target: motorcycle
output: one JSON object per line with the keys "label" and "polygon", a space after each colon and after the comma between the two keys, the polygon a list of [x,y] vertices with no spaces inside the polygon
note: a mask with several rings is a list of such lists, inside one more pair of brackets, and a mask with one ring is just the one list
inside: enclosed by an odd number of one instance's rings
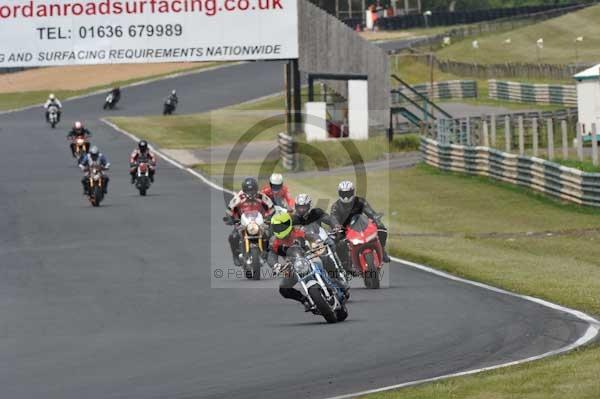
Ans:
{"label": "motorcycle", "polygon": [[150,177],[150,167],[148,163],[144,161],[140,161],[137,165],[136,180],[136,186],[141,196],[146,196],[147,192],[150,187],[152,183]]}
{"label": "motorcycle", "polygon": [[113,110],[117,103],[118,102],[114,96],[113,93],[110,93],[106,98],[103,108],[105,110],[109,109],[112,110]]}
{"label": "motorcycle", "polygon": [[380,288],[380,280],[381,270],[383,266],[383,249],[379,239],[377,226],[375,222],[363,214],[354,216],[346,229],[346,241],[348,245],[350,259],[356,270],[361,272],[364,280],[365,287],[369,289],[376,289]]}
{"label": "motorcycle", "polygon": [[268,237],[266,225],[262,213],[255,211],[243,213],[240,220],[239,227],[242,239],[242,250],[240,255],[244,272],[247,279],[257,280],[261,280],[261,266],[266,263],[266,259],[268,247]]}
{"label": "motorcycle", "polygon": [[326,245],[322,243],[306,251],[298,246],[294,246],[287,250],[287,261],[280,270],[293,273],[309,301],[315,315],[321,315],[329,323],[343,322],[348,316],[348,312],[346,306],[347,299],[343,289],[333,282],[324,269],[321,262],[320,255]]}
{"label": "motorcycle", "polygon": [[57,106],[55,105],[50,105],[48,108],[48,123],[50,123],[52,128],[54,129],[58,123],[59,119],[59,110]]}
{"label": "motorcycle", "polygon": [[74,150],[75,158],[79,161],[89,150],[89,142],[87,141],[85,136],[76,136],[76,137],[72,139],[75,151]]}
{"label": "motorcycle", "polygon": [[[323,227],[315,223],[313,223],[306,226],[302,226],[302,230],[306,233],[307,240],[316,248],[322,247],[322,252],[320,256],[323,263],[328,262],[332,267],[335,278],[346,287],[345,292],[346,299],[350,298],[349,289],[348,289],[351,278],[350,274],[344,269],[340,260],[335,250],[335,244],[334,240],[336,233],[332,232],[328,233]],[[327,271],[331,273],[328,269]]]}
{"label": "motorcycle", "polygon": [[103,168],[99,165],[92,165],[89,170],[88,185],[88,197],[91,204],[95,207],[99,207],[101,202],[104,198],[104,189]]}
{"label": "motorcycle", "polygon": [[174,112],[176,108],[177,104],[170,98],[169,98],[165,100],[163,111],[163,115],[172,115]]}

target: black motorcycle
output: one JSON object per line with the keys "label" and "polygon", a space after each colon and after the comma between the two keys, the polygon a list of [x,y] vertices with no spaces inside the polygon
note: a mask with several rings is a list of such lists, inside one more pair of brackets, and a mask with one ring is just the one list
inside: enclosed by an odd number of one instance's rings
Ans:
{"label": "black motorcycle", "polygon": [[175,101],[171,98],[165,99],[163,111],[163,115],[171,115],[175,112],[177,105],[176,101]]}
{"label": "black motorcycle", "polygon": [[103,108],[105,110],[113,110],[116,106],[119,100],[119,98],[114,95],[115,94],[111,92],[106,98],[105,101]]}

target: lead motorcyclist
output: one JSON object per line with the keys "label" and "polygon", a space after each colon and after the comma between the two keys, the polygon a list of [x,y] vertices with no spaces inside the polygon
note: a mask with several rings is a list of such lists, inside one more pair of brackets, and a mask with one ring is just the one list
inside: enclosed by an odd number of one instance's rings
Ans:
{"label": "lead motorcyclist", "polygon": [[295,203],[294,200],[290,194],[288,187],[284,183],[283,177],[280,173],[275,173],[270,176],[269,185],[264,187],[260,192],[270,198],[273,204],[281,207],[291,212],[294,208]]}
{"label": "lead motorcyclist", "polygon": [[234,229],[229,236],[229,241],[234,263],[237,267],[242,265],[240,257],[241,253],[241,235],[236,225],[244,213],[251,212],[257,212],[261,213],[264,219],[268,220],[273,213],[273,204],[269,197],[258,191],[258,183],[256,179],[249,177],[244,180],[241,187],[241,191],[236,194],[229,202],[224,220],[229,225],[234,225]]}
{"label": "lead motorcyclist", "polygon": [[[324,224],[330,227],[331,232],[335,234],[341,234],[342,227],[335,217],[328,214],[322,208],[312,208],[312,198],[307,193],[300,193],[295,200],[295,204],[294,213],[292,217],[293,226],[298,226],[304,229],[312,225],[320,228]],[[323,264],[330,276],[337,280],[340,285],[346,288],[336,275],[337,273],[336,267],[329,258],[322,258]],[[337,253],[335,241],[329,237],[324,243],[330,247],[333,254]],[[346,272],[351,273],[351,268]]]}
{"label": "lead motorcyclist", "polygon": [[157,159],[155,155],[149,148],[148,144],[146,140],[141,140],[138,144],[138,148],[134,149],[130,156],[129,162],[130,166],[131,184],[135,183],[137,176],[137,171],[138,163],[142,161],[147,161],[149,168],[149,177],[151,182],[154,182],[154,176],[156,171]]}
{"label": "lead motorcyclist", "polygon": [[[101,166],[103,171],[109,170],[110,164],[105,156],[99,150],[97,146],[93,146],[88,153],[83,156],[81,162],[80,160],[79,166],[84,172],[84,177],[82,178],[83,192],[84,195],[89,195],[89,190],[88,182],[90,170],[92,166],[96,164]],[[102,185],[104,194],[107,194],[107,188],[110,180],[108,176],[103,173],[102,175],[103,183]]]}
{"label": "lead motorcyclist", "polygon": [[[307,247],[306,238],[306,234],[302,229],[293,227],[292,218],[287,212],[280,212],[272,217],[271,222],[271,226],[275,239],[272,244],[271,251],[274,255],[279,256],[286,257],[288,249],[294,245],[299,245],[304,248]],[[294,300],[303,304],[307,313],[313,309],[308,298],[301,292],[293,287],[297,284],[297,279],[293,270],[285,270],[283,277],[279,287],[279,293],[285,298]],[[276,263],[273,268],[276,274],[280,272],[281,265]]]}
{"label": "lead motorcyclist", "polygon": [[[351,221],[353,216],[363,214],[374,221],[377,226],[379,239],[383,249],[383,263],[389,263],[390,259],[386,250],[386,245],[388,233],[385,225],[381,222],[380,217],[371,206],[366,199],[355,195],[355,188],[353,183],[349,181],[342,181],[338,187],[338,193],[339,199],[332,205],[330,214],[338,220],[345,229]],[[348,264],[348,252],[344,242],[340,242],[338,249],[338,255],[344,264]]]}
{"label": "lead motorcyclist", "polygon": [[[75,158],[77,157],[76,152],[76,147],[75,140],[80,137],[85,140],[93,134],[86,128],[85,128],[81,121],[76,121],[71,129],[67,135],[67,138],[71,140],[70,147],[73,157]],[[86,153],[89,152],[90,143],[86,141]]]}
{"label": "lead motorcyclist", "polygon": [[49,108],[52,106],[56,106],[58,110],[57,115],[57,122],[60,122],[61,112],[62,108],[62,104],[54,94],[50,94],[48,98],[48,99],[44,105],[45,110],[46,121],[49,122],[49,114],[50,116]]}

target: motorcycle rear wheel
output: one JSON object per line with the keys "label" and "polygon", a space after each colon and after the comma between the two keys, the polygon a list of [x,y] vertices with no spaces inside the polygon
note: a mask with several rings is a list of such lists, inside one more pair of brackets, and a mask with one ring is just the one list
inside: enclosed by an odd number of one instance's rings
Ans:
{"label": "motorcycle rear wheel", "polygon": [[323,295],[320,285],[314,285],[308,289],[309,295],[320,313],[325,319],[328,323],[332,324],[337,322],[338,320],[336,313],[331,307]]}

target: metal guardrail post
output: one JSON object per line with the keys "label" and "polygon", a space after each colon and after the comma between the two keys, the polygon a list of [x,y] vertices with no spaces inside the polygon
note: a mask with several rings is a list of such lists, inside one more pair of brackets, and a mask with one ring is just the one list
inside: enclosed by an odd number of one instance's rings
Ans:
{"label": "metal guardrail post", "polygon": [[554,132],[553,119],[549,118],[547,120],[547,139],[548,155],[548,159],[553,161],[554,157]]}
{"label": "metal guardrail post", "polygon": [[569,158],[569,154],[568,135],[568,128],[567,121],[562,119],[561,124],[562,135],[563,159],[566,159],[565,160]]}
{"label": "metal guardrail post", "polygon": [[539,154],[539,136],[538,123],[538,119],[533,117],[532,122],[532,130],[533,140],[532,138],[533,144],[533,156],[538,158]]}
{"label": "metal guardrail post", "polygon": [[592,158],[593,164],[594,166],[598,166],[598,142],[597,144],[598,134],[597,127],[596,123],[592,123]]}
{"label": "metal guardrail post", "polygon": [[583,162],[583,126],[580,122],[577,125],[577,137],[576,141],[577,151],[578,160]]}

